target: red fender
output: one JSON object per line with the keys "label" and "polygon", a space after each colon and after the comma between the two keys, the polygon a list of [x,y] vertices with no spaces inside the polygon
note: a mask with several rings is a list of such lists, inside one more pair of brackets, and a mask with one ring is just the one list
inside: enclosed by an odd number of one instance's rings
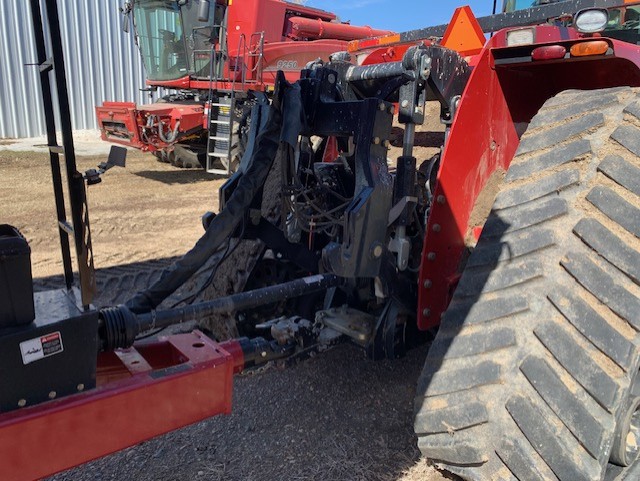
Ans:
{"label": "red fender", "polygon": [[[491,178],[507,170],[518,146],[520,137],[531,119],[547,99],[564,90],[577,89],[587,90],[627,85],[640,86],[640,47],[608,38],[611,48],[608,55],[536,62],[529,60],[509,61],[510,53],[516,49],[506,47],[506,31],[501,31],[493,37],[474,61],[475,67],[461,100],[443,155],[422,254],[419,285],[418,326],[424,330],[438,325],[442,314],[448,305],[464,267],[468,251],[473,248],[492,204],[495,192],[487,192],[486,196],[480,196]],[[535,27],[538,43],[530,48],[541,45],[564,45],[569,52],[571,44],[590,39],[581,39],[575,30],[558,27],[541,26]],[[511,57],[522,57],[521,51]]]}

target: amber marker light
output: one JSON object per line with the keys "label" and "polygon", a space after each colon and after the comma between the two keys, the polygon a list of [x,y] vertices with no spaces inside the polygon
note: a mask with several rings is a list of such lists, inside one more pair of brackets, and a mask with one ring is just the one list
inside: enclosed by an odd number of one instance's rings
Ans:
{"label": "amber marker light", "polygon": [[561,59],[565,57],[567,51],[565,47],[560,45],[553,45],[549,46],[545,46],[536,48],[532,52],[532,59],[536,61],[546,60]]}
{"label": "amber marker light", "polygon": [[361,50],[371,48],[397,43],[401,42],[401,38],[399,34],[391,34],[389,35],[359,40],[354,40],[349,42],[347,46],[347,51],[351,53]]}
{"label": "amber marker light", "polygon": [[609,45],[606,41],[600,40],[594,41],[588,41],[574,44],[570,50],[571,55],[575,57],[588,56],[601,55],[606,53],[609,49]]}

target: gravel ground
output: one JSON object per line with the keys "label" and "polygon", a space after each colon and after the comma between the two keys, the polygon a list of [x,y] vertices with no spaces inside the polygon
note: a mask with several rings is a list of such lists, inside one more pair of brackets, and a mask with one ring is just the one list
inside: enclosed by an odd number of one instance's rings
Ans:
{"label": "gravel ground", "polygon": [[[273,367],[235,379],[233,414],[209,419],[53,477],[52,481],[111,480],[227,480],[231,481],[324,479],[329,481],[366,480],[436,481],[448,479],[420,458],[412,430],[413,400],[416,383],[428,346],[412,351],[404,359],[374,363],[365,359],[361,350],[346,344],[314,358],[285,369]],[[181,171],[155,161],[152,156],[135,153],[130,156],[127,169],[114,169],[107,174],[103,183],[88,190],[96,265],[105,269],[98,272],[99,284],[109,291],[107,277],[117,274],[132,291],[140,279],[139,272],[155,272],[172,258],[186,251],[201,234],[200,214],[217,206],[217,190],[223,179],[214,179],[199,171]],[[47,156],[39,152],[18,152],[11,142],[4,142],[0,154],[0,221],[17,225],[31,242],[34,277],[50,279],[61,271]],[[416,138],[424,143],[416,152],[421,161],[431,156],[442,135],[424,132]],[[105,157],[89,150],[90,157],[79,157],[80,169],[93,167]],[[107,292],[102,295],[111,302],[120,295]],[[396,128],[394,145],[400,145],[401,131]]]}
{"label": "gravel ground", "polygon": [[413,401],[415,385],[425,353],[425,349],[413,350],[405,359],[374,363],[364,359],[361,351],[349,345],[342,345],[325,354],[283,370],[273,368],[259,374],[241,376],[235,380],[233,415],[212,418],[54,477],[51,481],[123,480],[130,479],[150,481],[215,480],[243,481],[258,480],[374,480],[433,481],[447,479],[420,459],[412,431]]}

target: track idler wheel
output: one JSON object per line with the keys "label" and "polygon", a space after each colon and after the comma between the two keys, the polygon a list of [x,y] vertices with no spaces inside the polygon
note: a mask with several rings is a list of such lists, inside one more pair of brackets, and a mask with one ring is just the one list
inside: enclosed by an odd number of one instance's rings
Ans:
{"label": "track idler wheel", "polygon": [[618,421],[615,434],[610,458],[610,462],[614,464],[626,467],[631,465],[638,457],[640,450],[640,383],[637,377],[636,379],[633,390],[628,399],[624,410],[621,417]]}

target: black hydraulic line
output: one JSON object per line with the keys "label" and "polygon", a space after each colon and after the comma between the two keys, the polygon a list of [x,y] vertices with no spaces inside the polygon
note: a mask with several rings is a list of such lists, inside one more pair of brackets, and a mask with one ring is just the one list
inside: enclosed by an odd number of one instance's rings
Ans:
{"label": "black hydraulic line", "polygon": [[242,310],[252,309],[286,299],[302,296],[342,285],[345,280],[332,274],[320,274],[298,279],[285,283],[236,294],[197,304],[161,311],[155,311],[137,315],[124,306],[101,309],[100,313],[101,325],[100,329],[101,349],[106,350],[131,347],[137,336],[142,332],[208,316],[213,314],[230,313]]}
{"label": "black hydraulic line", "polygon": [[71,116],[62,42],[57,0],[44,0],[49,25],[55,78],[59,109],[70,202],[76,252],[83,305],[87,308],[92,301],[95,290],[95,282],[88,219],[86,204],[86,194],[83,176],[77,170],[75,151],[73,139]]}
{"label": "black hydraulic line", "polygon": [[49,152],[54,194],[62,256],[65,284],[67,289],[71,289],[73,282],[73,271],[70,248],[69,235],[62,225],[66,220],[66,213],[59,156],[54,147],[58,147],[56,134],[54,108],[51,93],[51,85],[49,73],[51,67],[47,62],[46,48],[41,9],[39,0],[30,0],[32,21],[34,32],[42,95],[48,146],[53,148]]}
{"label": "black hydraulic line", "polygon": [[237,186],[221,212],[212,220],[204,234],[190,251],[163,272],[159,280],[147,289],[138,293],[125,304],[134,313],[139,314],[151,311],[192,276],[218,249],[221,244],[232,235],[245,215],[256,195],[261,191],[279,148],[282,128],[282,114],[280,108],[279,92],[277,88],[273,103],[269,106],[258,106],[264,111],[268,111],[268,120],[256,139],[256,147],[253,152],[247,169],[240,178]]}

